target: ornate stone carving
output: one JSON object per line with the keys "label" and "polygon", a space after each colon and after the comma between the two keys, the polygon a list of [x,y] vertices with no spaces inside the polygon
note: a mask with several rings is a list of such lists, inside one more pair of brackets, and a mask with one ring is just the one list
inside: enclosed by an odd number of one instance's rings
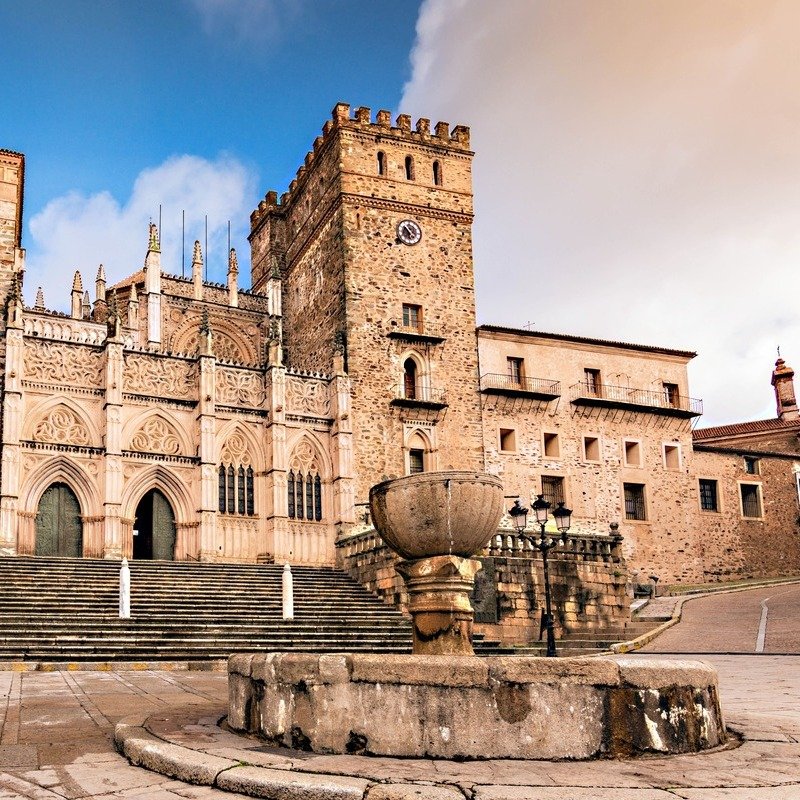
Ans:
{"label": "ornate stone carving", "polygon": [[306,440],[303,440],[295,446],[289,462],[289,469],[306,474],[314,472],[320,473],[318,455],[316,450],[311,443]]}
{"label": "ornate stone carving", "polygon": [[90,437],[87,428],[74,411],[64,405],[60,405],[53,408],[43,417],[34,430],[34,439],[38,441],[61,444],[69,444],[83,446],[90,444]]}
{"label": "ornate stone carving", "polygon": [[24,366],[25,378],[32,381],[60,385],[71,385],[95,388],[101,384],[103,369],[102,352],[85,347],[39,340],[29,340],[25,342],[24,357]]}
{"label": "ornate stone carving", "polygon": [[328,416],[330,412],[330,400],[325,385],[315,380],[307,380],[297,377],[287,377],[286,384],[286,391],[287,403],[290,411],[297,413],[304,413],[319,416]]}
{"label": "ornate stone carving", "polygon": [[156,396],[186,398],[192,396],[196,383],[194,366],[187,362],[175,359],[168,359],[128,353],[125,357],[124,389],[128,392]]}
{"label": "ornate stone carving", "polygon": [[221,452],[221,459],[223,463],[249,465],[251,461],[247,446],[247,442],[242,434],[238,432],[234,432],[228,438]]}
{"label": "ornate stone carving", "polygon": [[162,453],[166,455],[179,455],[181,450],[180,441],[173,428],[160,417],[151,417],[138,430],[132,437],[130,449],[137,452],[156,453]]}
{"label": "ornate stone carving", "polygon": [[262,376],[251,372],[218,367],[216,371],[216,400],[220,405],[258,407],[263,404],[264,396],[264,390]]}

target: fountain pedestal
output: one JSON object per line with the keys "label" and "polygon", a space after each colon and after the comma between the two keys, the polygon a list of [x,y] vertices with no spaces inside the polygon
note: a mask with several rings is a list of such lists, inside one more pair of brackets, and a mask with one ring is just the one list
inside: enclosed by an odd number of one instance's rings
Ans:
{"label": "fountain pedestal", "polygon": [[408,609],[412,617],[413,631],[413,653],[423,655],[474,655],[472,644],[472,632],[474,613],[469,597],[474,585],[474,577],[481,568],[479,560],[450,555],[443,555],[401,562],[395,567],[405,581],[409,597]]}

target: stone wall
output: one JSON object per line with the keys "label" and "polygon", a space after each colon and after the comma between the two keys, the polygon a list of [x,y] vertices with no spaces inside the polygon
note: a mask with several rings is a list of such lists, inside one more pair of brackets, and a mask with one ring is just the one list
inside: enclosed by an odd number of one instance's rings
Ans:
{"label": "stone wall", "polygon": [[[557,634],[575,631],[591,631],[622,624],[630,619],[627,567],[621,555],[619,540],[610,536],[568,536],[566,545],[551,551],[549,559],[554,613]],[[484,568],[477,576],[472,602],[476,612],[475,632],[506,643],[523,643],[538,639],[541,613],[545,604],[541,555],[508,532],[500,532],[479,556]],[[337,564],[369,590],[405,612],[407,605],[407,597],[402,579],[394,569],[399,557],[389,550],[375,531],[370,529],[337,542]]]}

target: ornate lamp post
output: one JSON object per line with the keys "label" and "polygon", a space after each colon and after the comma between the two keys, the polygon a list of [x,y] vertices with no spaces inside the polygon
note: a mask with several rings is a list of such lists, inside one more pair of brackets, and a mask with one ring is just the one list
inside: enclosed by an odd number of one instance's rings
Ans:
{"label": "ornate lamp post", "polygon": [[542,553],[545,591],[545,613],[542,624],[546,631],[547,641],[547,657],[557,656],[555,640],[553,617],[551,607],[551,598],[548,563],[548,554],[551,549],[566,542],[566,536],[570,527],[572,511],[560,501],[552,514],[560,535],[557,539],[549,536],[545,533],[545,527],[548,520],[548,512],[551,506],[540,494],[532,505],[536,523],[540,526],[540,538],[525,533],[529,510],[521,505],[521,500],[517,499],[509,512],[518,535]]}

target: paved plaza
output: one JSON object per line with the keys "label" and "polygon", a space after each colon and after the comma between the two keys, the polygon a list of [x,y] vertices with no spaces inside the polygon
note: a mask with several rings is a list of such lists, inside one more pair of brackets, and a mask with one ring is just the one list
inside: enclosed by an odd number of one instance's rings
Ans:
{"label": "paved plaza", "polygon": [[[184,768],[198,780],[198,762],[221,784],[281,800],[327,798],[470,800],[675,800],[800,800],[800,654],[800,632],[800,586],[777,586],[692,600],[683,605],[683,620],[646,649],[722,653],[702,656],[718,668],[723,708],[729,725],[744,738],[741,746],[699,755],[645,758],[634,761],[554,762],[398,760],[355,756],[319,756],[263,747],[261,742],[227,733],[215,724],[225,711],[227,692],[225,673],[174,671],[78,672],[1,672],[0,798],[153,798],[234,798],[246,795],[191,785],[130,764],[115,751],[112,738],[117,721],[128,720],[131,743],[155,755],[148,742],[159,742],[161,765],[166,771]],[[761,627],[764,653],[755,653]]]}

